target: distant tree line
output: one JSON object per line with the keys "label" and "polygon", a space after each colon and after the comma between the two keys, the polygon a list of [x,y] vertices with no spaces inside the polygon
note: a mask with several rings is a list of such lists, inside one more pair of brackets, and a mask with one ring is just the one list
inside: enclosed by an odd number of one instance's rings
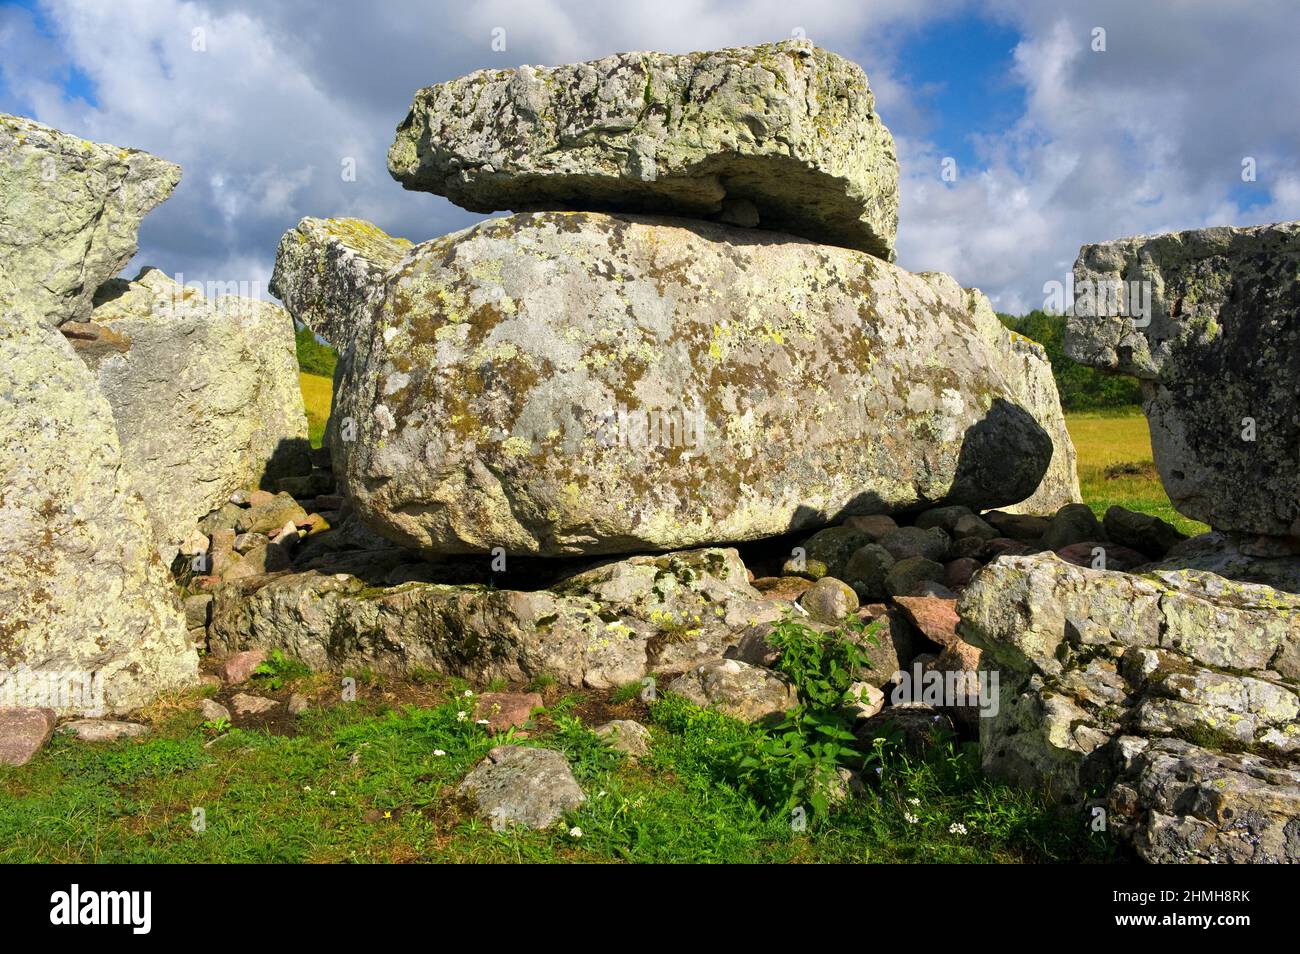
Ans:
{"label": "distant tree line", "polygon": [[312,331],[305,326],[298,326],[295,331],[297,359],[301,371],[308,373],[332,378],[338,357],[334,349],[316,337]]}
{"label": "distant tree line", "polygon": [[1063,343],[1066,317],[1035,310],[1023,316],[997,315],[1007,328],[1041,344],[1047,352],[1063,409],[1067,411],[1092,411],[1122,408],[1139,404],[1141,399],[1139,382],[1131,376],[1105,373],[1074,362],[1065,355]]}

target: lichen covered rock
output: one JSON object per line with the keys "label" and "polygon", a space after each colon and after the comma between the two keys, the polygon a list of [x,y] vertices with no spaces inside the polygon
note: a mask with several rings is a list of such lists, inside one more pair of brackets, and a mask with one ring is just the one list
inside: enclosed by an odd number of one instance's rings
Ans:
{"label": "lichen covered rock", "polygon": [[1074,269],[1077,302],[1067,327],[1065,347],[1071,359],[1102,369],[1135,375],[1142,381],[1144,410],[1150,425],[1153,454],[1164,487],[1177,511],[1220,530],[1277,535],[1295,534],[1300,518],[1300,474],[1296,451],[1300,441],[1300,279],[1300,221],[1247,228],[1211,228],[1083,246]]}
{"label": "lichen covered rock", "polygon": [[719,656],[745,626],[778,618],[782,610],[747,584],[744,568],[734,550],[707,549],[613,562],[569,576],[546,589],[525,591],[472,585],[414,581],[390,586],[369,586],[352,574],[309,571],[239,580],[217,588],[208,636],[219,650],[276,649],[321,670],[363,666],[392,674],[423,667],[480,681],[527,681],[544,674],[565,685],[609,688],[642,678],[647,673],[679,673],[702,659]]}
{"label": "lichen covered rock", "polygon": [[[968,300],[862,253],[699,222],[581,213],[520,213],[411,248],[387,277],[382,297],[340,376],[330,434],[335,470],[365,524],[400,544],[431,553],[593,554],[679,549],[717,541],[741,541],[823,526],[850,514],[898,511],[926,502],[989,507],[1021,501],[1033,494],[1054,457],[1050,415],[1041,424],[1023,403],[1024,385],[968,309]],[[281,283],[296,281],[282,258]]]}
{"label": "lichen covered rock", "polygon": [[1293,832],[1300,824],[1295,785],[1300,744],[1300,597],[1257,584],[1236,582],[1200,570],[1159,570],[1141,576],[1077,567],[1046,555],[1002,558],[985,567],[966,589],[958,606],[963,637],[984,651],[982,665],[1000,671],[997,711],[979,722],[983,765],[989,773],[1070,801],[1104,791],[1122,825],[1120,832],[1153,861],[1300,860]]}
{"label": "lichen covered rock", "polygon": [[306,420],[299,386],[292,320],[274,303],[229,295],[208,299],[196,288],[179,285],[156,269],[145,269],[134,281],[111,280],[98,293],[91,321],[62,329],[96,377],[100,390],[110,402],[124,458],[134,487],[146,503],[166,561],[201,519],[239,489],[271,485],[279,477],[310,470]]}
{"label": "lichen covered rock", "polygon": [[865,73],[856,64],[797,39],[776,44],[692,54],[624,53],[577,65],[481,71],[418,91],[388,155],[389,172],[408,189],[435,192],[472,211],[605,210],[709,217],[786,232],[892,259],[897,217],[897,164],[892,137],[877,115]]}
{"label": "lichen covered rock", "polygon": [[22,117],[0,114],[0,264],[0,298],[50,328],[71,320],[86,320],[95,290],[123,268],[137,251],[137,228],[143,216],[169,196],[181,177],[179,166],[138,150],[90,142]]}
{"label": "lichen covered rock", "polygon": [[116,713],[149,703],[157,693],[186,686],[197,679],[197,656],[189,643],[183,615],[156,551],[150,520],[123,464],[111,408],[66,340],[31,317],[0,307],[0,691],[21,705],[32,686],[25,680],[59,679],[70,691],[54,700],[26,699],[66,715]]}

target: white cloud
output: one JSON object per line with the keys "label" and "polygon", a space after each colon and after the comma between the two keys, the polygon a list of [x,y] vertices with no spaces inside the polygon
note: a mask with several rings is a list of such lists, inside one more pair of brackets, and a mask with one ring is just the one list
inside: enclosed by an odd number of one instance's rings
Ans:
{"label": "white cloud", "polygon": [[[1241,6],[1207,2],[1171,4],[1100,0],[1084,16],[1063,0],[994,0],[960,5],[902,0],[848,4],[831,0],[663,0],[596,7],[578,0],[494,0],[432,4],[403,0],[371,5],[241,0],[48,0],[43,5],[59,41],[41,37],[23,10],[0,11],[0,66],[12,98],[28,104],[40,120],[91,138],[144,148],[182,164],[186,174],[175,196],[144,220],[140,259],[198,280],[261,280],[270,269],[279,236],[303,215],[357,215],[416,241],[451,231],[479,218],[433,196],[405,192],[386,174],[385,152],[416,88],[485,67],[568,62],[631,49],[695,50],[781,39],[796,29],[866,67],[882,114],[896,134],[903,176],[899,252],[904,268],[944,270],[985,289],[1008,311],[1040,305],[1042,282],[1063,278],[1081,243],[1141,232],[1300,217],[1300,127],[1292,114],[1300,89],[1294,58],[1295,36],[1283,0]],[[897,41],[933,21],[973,11],[1013,24],[1023,38],[1015,52],[1011,78],[1023,86],[1025,111],[1012,125],[973,143],[977,163],[951,184],[939,180],[941,148],[927,139],[926,110],[942,109],[944,91],[910,86]],[[73,63],[94,83],[97,105],[64,99],[64,70]],[[1240,159],[1256,156],[1261,180],[1250,188],[1240,182]],[[1107,27],[1107,52],[1090,51],[1091,28]],[[506,51],[490,47],[496,27],[505,29]],[[341,164],[355,159],[356,182],[344,181]],[[1242,208],[1252,187],[1265,201]],[[194,50],[195,30],[201,30],[206,50]]]}

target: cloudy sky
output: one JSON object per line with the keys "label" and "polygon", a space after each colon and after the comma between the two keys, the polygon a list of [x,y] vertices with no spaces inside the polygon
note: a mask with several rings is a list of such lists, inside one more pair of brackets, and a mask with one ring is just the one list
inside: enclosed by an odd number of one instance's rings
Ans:
{"label": "cloudy sky", "polygon": [[[303,215],[355,215],[419,242],[481,219],[437,197],[404,191],[386,172],[385,152],[416,88],[483,68],[572,62],[628,50],[692,51],[804,36],[863,65],[897,143],[902,174],[898,263],[911,270],[938,269],[989,292],[1000,309],[1017,313],[1042,305],[1044,282],[1063,281],[1082,242],[1215,224],[1248,224],[1300,218],[1300,12],[1293,0],[1099,0],[1086,4],[1064,0],[838,0],[633,0],[601,6],[586,0],[391,0],[369,4],[323,0],[0,0],[0,110],[27,115],[84,137],[147,149],[184,166],[184,178],[173,198],[144,221],[139,260],[192,281],[267,281],[279,236]],[[941,178],[945,157],[956,162],[956,181]],[[355,182],[341,176],[346,159],[355,161]],[[505,51],[492,49],[496,29],[504,29]],[[1245,160],[1255,167],[1255,181],[1242,180]]]}

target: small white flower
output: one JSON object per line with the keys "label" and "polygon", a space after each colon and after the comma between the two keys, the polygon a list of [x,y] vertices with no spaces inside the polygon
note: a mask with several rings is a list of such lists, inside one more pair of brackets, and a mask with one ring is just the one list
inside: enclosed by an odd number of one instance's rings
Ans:
{"label": "small white flower", "polygon": [[473,690],[468,689],[463,692],[463,696],[466,698],[469,698],[473,696]]}
{"label": "small white flower", "polygon": [[447,754],[444,750],[439,749],[435,749],[432,754],[436,757],[441,757]]}
{"label": "small white flower", "polygon": [[949,833],[963,835],[967,834],[967,829],[965,825],[959,822],[954,822],[949,828]]}
{"label": "small white flower", "polygon": [[581,828],[574,826],[569,831],[569,835],[575,839],[583,837],[583,832]]}
{"label": "small white flower", "polygon": [[908,799],[909,804],[915,806],[919,806],[920,802],[919,798],[912,797]]}
{"label": "small white flower", "polygon": [[457,712],[457,720],[464,723],[468,718],[468,713],[463,710]]}
{"label": "small white flower", "polygon": [[906,822],[913,825],[917,824],[919,820],[918,816],[909,812],[904,814],[904,818]]}
{"label": "small white flower", "polygon": [[307,785],[302,788],[306,792],[311,792],[312,790],[311,785]]}
{"label": "small white flower", "polygon": [[488,719],[479,719],[475,722],[480,725],[486,725],[490,724]]}
{"label": "small white flower", "polygon": [[329,794],[332,796],[336,796],[336,790],[330,790]]}

